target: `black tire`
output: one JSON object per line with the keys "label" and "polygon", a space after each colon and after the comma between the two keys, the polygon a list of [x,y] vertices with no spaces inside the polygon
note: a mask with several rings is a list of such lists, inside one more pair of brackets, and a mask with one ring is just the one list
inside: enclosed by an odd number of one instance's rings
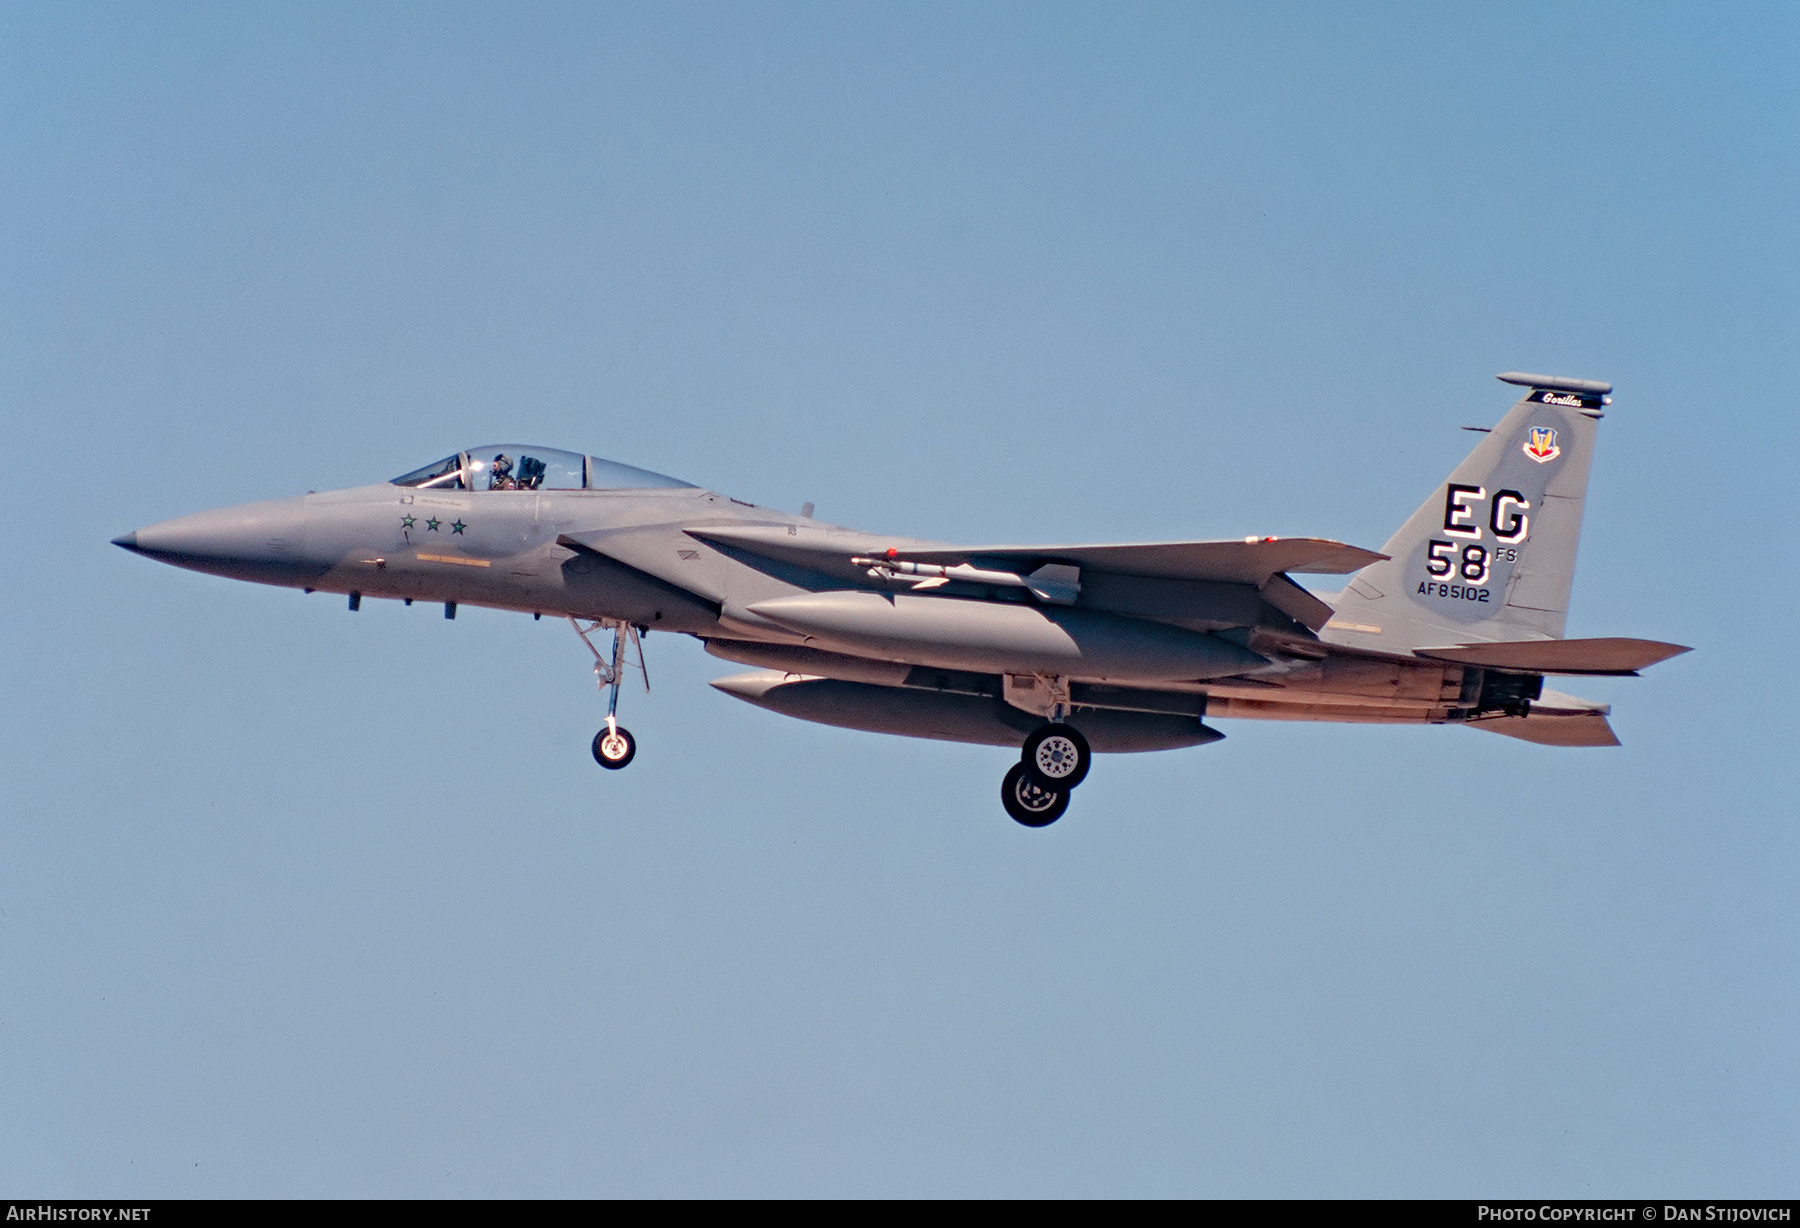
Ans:
{"label": "black tire", "polygon": [[610,770],[622,769],[632,761],[636,752],[635,738],[624,727],[616,727],[616,742],[609,742],[608,734],[615,731],[603,728],[595,735],[592,745],[593,756],[599,765]]}
{"label": "black tire", "polygon": [[1027,774],[1041,787],[1066,792],[1078,786],[1085,778],[1091,766],[1091,753],[1087,739],[1076,729],[1068,724],[1050,723],[1033,730],[1022,746],[1021,761]]}
{"label": "black tire", "polygon": [[1007,814],[1017,822],[1027,827],[1040,828],[1053,823],[1066,812],[1070,798],[1067,791],[1043,788],[1028,776],[1023,764],[1015,764],[1006,772],[1002,787],[1002,798]]}

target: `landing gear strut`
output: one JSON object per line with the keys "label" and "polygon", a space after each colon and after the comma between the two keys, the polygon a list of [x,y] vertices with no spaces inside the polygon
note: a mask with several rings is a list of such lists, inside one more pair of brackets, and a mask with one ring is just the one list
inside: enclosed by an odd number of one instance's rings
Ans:
{"label": "landing gear strut", "polygon": [[[599,688],[608,694],[606,725],[594,737],[591,750],[595,759],[603,768],[616,770],[627,766],[636,754],[636,742],[632,734],[617,723],[616,712],[622,675],[627,665],[631,665],[642,674],[646,694],[650,689],[639,629],[631,624],[617,620],[594,620],[586,626],[571,616],[568,621],[596,659],[593,669]],[[610,657],[603,655],[590,639],[591,634],[602,629],[611,629],[613,636]],[[626,657],[627,644],[635,650],[636,662],[629,662]]]}

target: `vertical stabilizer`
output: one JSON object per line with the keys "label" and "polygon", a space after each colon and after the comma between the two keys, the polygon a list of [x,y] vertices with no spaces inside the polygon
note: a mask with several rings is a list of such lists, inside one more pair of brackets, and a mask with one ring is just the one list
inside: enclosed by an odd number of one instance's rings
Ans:
{"label": "vertical stabilizer", "polygon": [[1530,390],[1382,548],[1390,558],[1361,570],[1334,604],[1336,614],[1321,634],[1328,641],[1385,651],[1484,641],[1561,638],[1564,632],[1593,447],[1611,386],[1601,382],[1507,372],[1498,378]]}

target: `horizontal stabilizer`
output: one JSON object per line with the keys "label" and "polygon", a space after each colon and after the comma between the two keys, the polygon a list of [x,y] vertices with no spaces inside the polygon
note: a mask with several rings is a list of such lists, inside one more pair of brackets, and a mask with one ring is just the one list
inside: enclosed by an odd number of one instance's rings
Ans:
{"label": "horizontal stabilizer", "polygon": [[1621,745],[1606,716],[1596,713],[1567,716],[1540,715],[1535,711],[1526,717],[1506,716],[1479,719],[1469,722],[1469,726],[1541,745],[1576,747],[1607,747]]}
{"label": "horizontal stabilizer", "polygon": [[1414,649],[1415,655],[1477,667],[1535,673],[1575,675],[1629,674],[1691,650],[1685,646],[1630,638],[1596,638],[1588,639],[1497,642]]}

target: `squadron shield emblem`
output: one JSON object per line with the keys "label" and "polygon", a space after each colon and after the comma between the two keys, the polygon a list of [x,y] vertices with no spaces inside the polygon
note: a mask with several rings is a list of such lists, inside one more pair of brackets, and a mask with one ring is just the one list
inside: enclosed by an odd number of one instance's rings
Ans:
{"label": "squadron shield emblem", "polygon": [[1545,463],[1560,455],[1560,448],[1556,442],[1557,434],[1555,428],[1534,426],[1530,428],[1528,438],[1523,447],[1524,453],[1534,461],[1540,463]]}

